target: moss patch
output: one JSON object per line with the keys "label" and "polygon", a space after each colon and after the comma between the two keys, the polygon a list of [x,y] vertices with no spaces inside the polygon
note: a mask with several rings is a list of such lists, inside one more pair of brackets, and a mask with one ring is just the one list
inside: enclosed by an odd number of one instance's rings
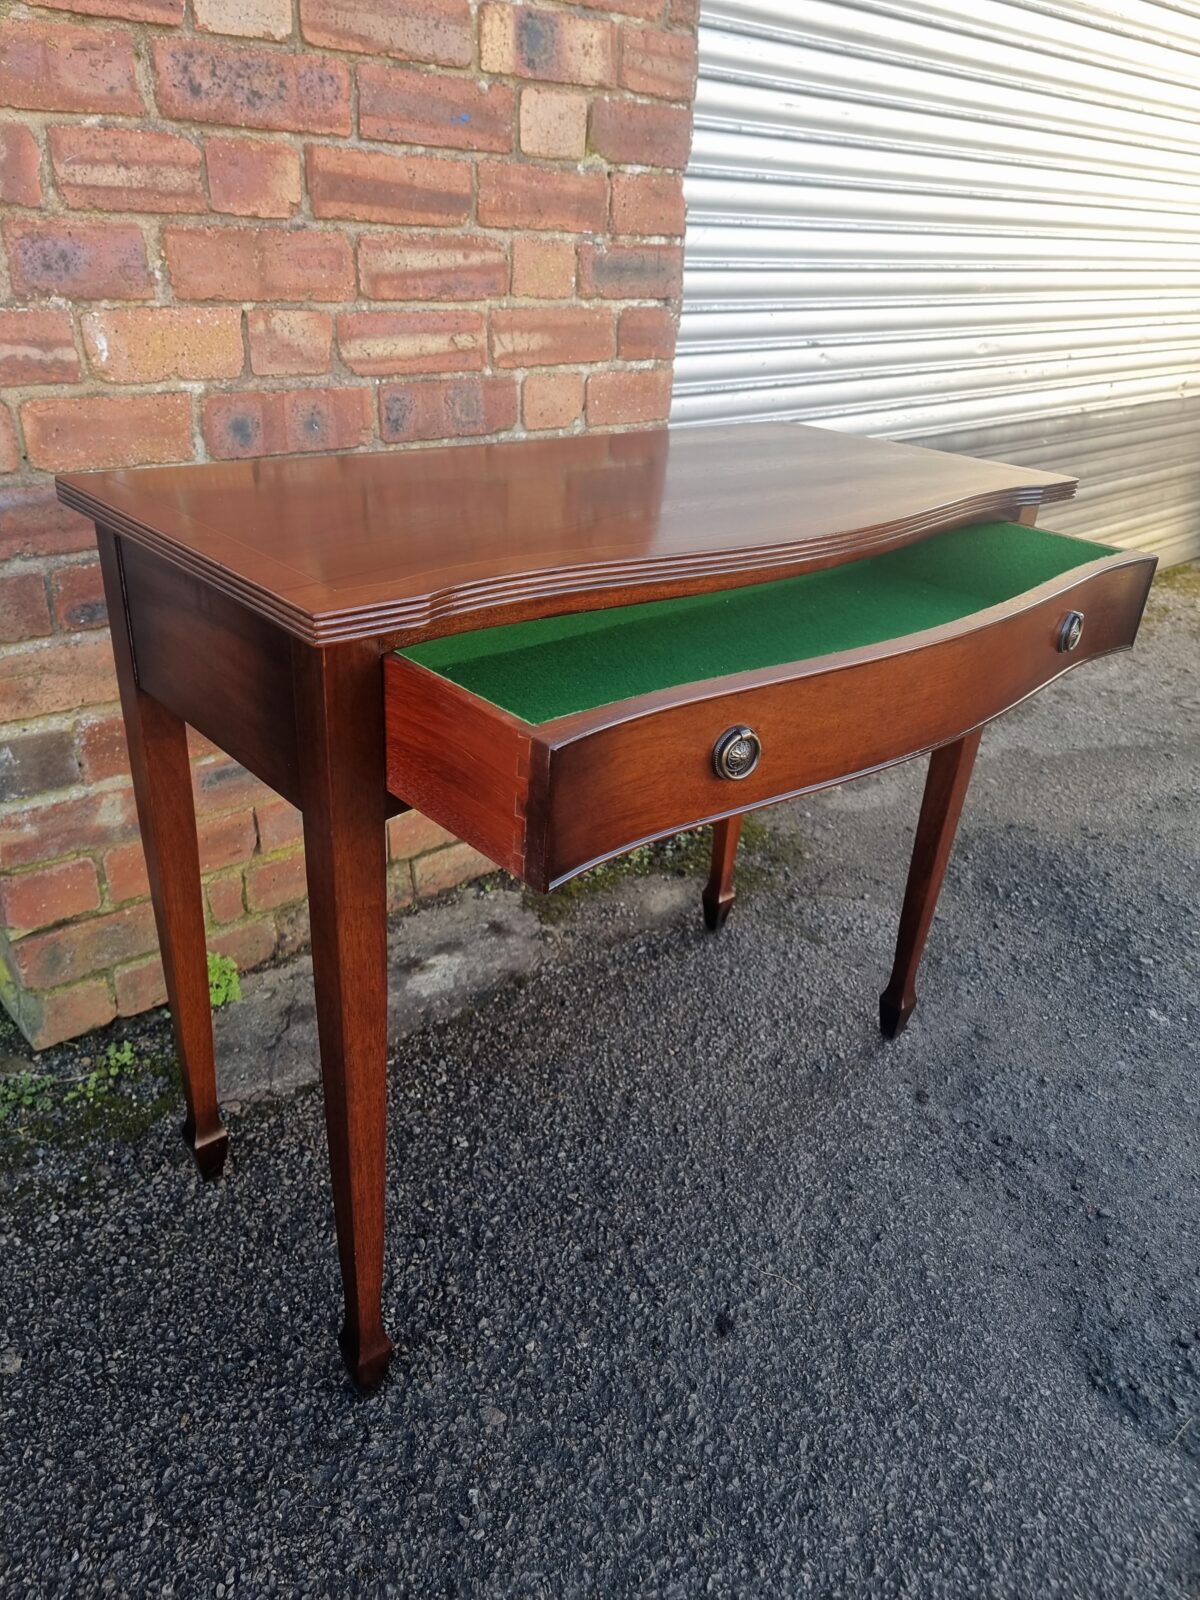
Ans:
{"label": "moss patch", "polygon": [[[659,875],[706,878],[711,862],[712,828],[704,825],[640,847],[584,872],[550,893],[540,893],[526,889],[522,901],[543,923],[553,925],[563,922],[584,897],[606,890],[629,878]],[[743,823],[735,881],[740,892],[750,893],[760,877],[749,856],[768,839],[768,829],[758,817],[748,814]]]}
{"label": "moss patch", "polygon": [[133,1021],[124,1021],[34,1055],[10,1022],[0,1029],[0,1050],[9,1053],[14,1069],[0,1079],[0,1170],[10,1191],[22,1174],[36,1165],[42,1149],[70,1150],[96,1142],[133,1142],[169,1110],[181,1106],[180,1078],[167,1012],[159,1011]]}

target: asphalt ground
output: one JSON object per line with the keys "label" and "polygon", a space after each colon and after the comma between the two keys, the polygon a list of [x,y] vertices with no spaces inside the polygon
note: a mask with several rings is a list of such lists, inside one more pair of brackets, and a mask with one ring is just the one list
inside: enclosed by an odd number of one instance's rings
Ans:
{"label": "asphalt ground", "polygon": [[[391,1379],[371,1400],[353,1398],[335,1355],[338,1289],[319,1093],[306,1090],[234,1113],[228,1174],[214,1186],[196,1179],[158,1093],[137,1132],[41,1133],[11,1160],[0,1197],[0,1590],[19,1595],[832,1596],[1194,1597],[1200,1593],[1200,1116],[1200,576],[1193,569],[1156,590],[1137,652],[1075,673],[986,733],[908,1034],[885,1045],[876,1028],[922,776],[917,764],[770,812],[745,844],[739,905],[720,938],[703,934],[692,876],[664,878],[668,914],[645,918],[645,878],[611,879],[572,900],[554,955],[405,1038],[391,1083],[387,1317],[398,1347]],[[482,938],[501,938],[518,891],[492,885],[464,892]]]}

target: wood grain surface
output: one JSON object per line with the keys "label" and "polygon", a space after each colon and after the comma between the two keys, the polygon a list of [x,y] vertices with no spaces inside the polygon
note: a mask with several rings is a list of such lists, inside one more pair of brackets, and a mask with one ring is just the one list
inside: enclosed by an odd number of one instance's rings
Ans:
{"label": "wood grain surface", "polygon": [[57,481],[59,498],[134,542],[147,546],[308,643],[394,635],[394,642],[507,620],[726,587],[855,559],[969,522],[1018,519],[1024,511],[1074,494],[1075,481],[1066,477],[791,423],[574,437],[371,454],[255,460],[63,475]]}

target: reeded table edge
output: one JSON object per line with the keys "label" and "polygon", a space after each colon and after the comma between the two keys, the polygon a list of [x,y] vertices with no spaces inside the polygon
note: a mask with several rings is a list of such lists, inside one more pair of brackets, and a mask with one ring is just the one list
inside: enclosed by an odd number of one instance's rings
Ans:
{"label": "reeded table edge", "polygon": [[877,554],[966,524],[1011,519],[1019,510],[1073,498],[1078,482],[1070,479],[967,496],[868,527],[854,527],[821,536],[763,546],[681,553],[652,560],[636,557],[584,565],[535,568],[500,579],[478,580],[416,596],[315,612],[280,598],[265,588],[92,496],[60,477],[55,479],[58,499],[100,525],[138,543],[310,645],[320,646],[369,637],[402,636],[392,642],[409,643],[472,626],[467,619],[480,612],[498,613],[519,608],[522,619],[555,613],[566,597],[594,597],[597,609],[661,596],[664,587],[680,596],[706,589],[740,586],[776,576],[789,576]]}

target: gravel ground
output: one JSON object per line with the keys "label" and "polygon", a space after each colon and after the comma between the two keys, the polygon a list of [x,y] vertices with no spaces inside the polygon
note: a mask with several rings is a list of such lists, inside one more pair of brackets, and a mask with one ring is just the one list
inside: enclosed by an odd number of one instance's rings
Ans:
{"label": "gravel ground", "polygon": [[175,1108],[134,1139],[92,1137],[38,1150],[4,1188],[0,1384],[1,1585],[5,1595],[799,1596],[1195,1596],[1200,1593],[1200,1343],[1197,1070],[1200,1059],[1200,573],[1157,588],[1138,652],[1072,676],[987,733],[909,1033],[886,1046],[875,1030],[922,773],[914,766],[772,812],[745,852],[742,897],[722,937],[705,937],[688,880],[685,908],[647,928],[628,883],[578,897],[562,954],[409,1036],[392,1078],[388,1315],[398,1348],[391,1381],[370,1401],[353,1399],[337,1364],[335,1255],[319,1096],[311,1092],[235,1114],[227,1178],[202,1186],[177,1141]]}

